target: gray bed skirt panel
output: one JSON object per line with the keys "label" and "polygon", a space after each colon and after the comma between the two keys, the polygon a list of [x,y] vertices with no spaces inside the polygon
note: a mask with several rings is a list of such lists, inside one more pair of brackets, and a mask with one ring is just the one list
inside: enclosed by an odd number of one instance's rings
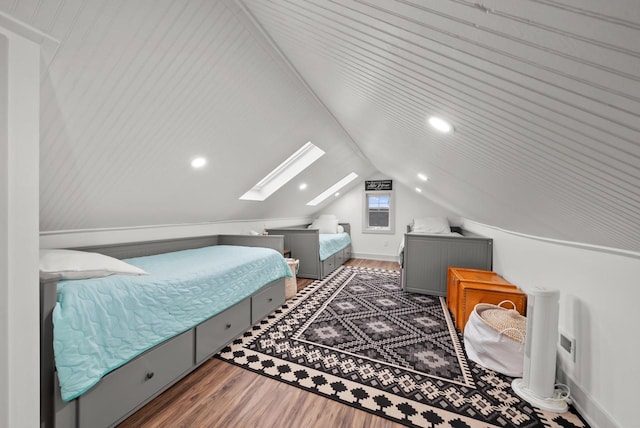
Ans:
{"label": "gray bed skirt panel", "polygon": [[447,272],[449,266],[488,270],[492,270],[493,244],[492,239],[462,231],[463,237],[413,234],[409,233],[405,234],[402,274],[403,287],[404,291],[442,296],[446,296],[447,284]]}
{"label": "gray bed skirt panel", "polygon": [[[267,229],[269,236],[272,234],[284,236],[284,248],[291,251],[291,257],[299,260],[299,263],[297,276],[302,278],[317,279],[323,278],[346,261],[351,258],[351,246],[348,247],[335,253],[323,262],[320,261],[319,232],[317,229],[308,229],[308,225],[299,225],[297,226]],[[343,227],[345,232],[350,234],[350,223],[338,223]]]}

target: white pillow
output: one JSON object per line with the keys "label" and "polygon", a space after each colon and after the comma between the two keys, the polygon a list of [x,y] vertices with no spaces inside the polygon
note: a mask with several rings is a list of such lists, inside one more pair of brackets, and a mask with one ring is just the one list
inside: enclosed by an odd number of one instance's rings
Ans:
{"label": "white pillow", "polygon": [[148,274],[144,270],[114,258],[101,254],[81,251],[57,249],[40,249],[40,279],[82,279],[103,277],[116,274],[137,275],[143,275]]}
{"label": "white pillow", "polygon": [[447,218],[441,217],[426,217],[422,218],[418,218],[414,219],[412,231],[418,233],[431,233],[435,234],[442,233],[450,233],[451,231]]}
{"label": "white pillow", "polygon": [[342,225],[338,225],[337,228],[337,233],[344,233],[344,231],[345,231],[343,226]]}
{"label": "white pillow", "polygon": [[326,234],[333,234],[337,233],[338,227],[338,221],[336,216],[331,214],[323,214],[313,221],[309,228],[310,229],[319,229],[319,233]]}
{"label": "white pillow", "polygon": [[319,216],[318,219],[337,219],[336,215],[332,214],[323,214]]}

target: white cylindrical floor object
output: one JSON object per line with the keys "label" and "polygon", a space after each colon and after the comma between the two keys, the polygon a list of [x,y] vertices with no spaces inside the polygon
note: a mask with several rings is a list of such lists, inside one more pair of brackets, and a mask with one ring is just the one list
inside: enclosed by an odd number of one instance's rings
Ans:
{"label": "white cylindrical floor object", "polygon": [[523,378],[513,380],[512,387],[519,396],[535,406],[551,411],[561,413],[567,411],[568,407],[565,399],[555,399],[556,352],[557,352],[559,309],[559,291],[545,289],[540,287],[528,291],[526,340],[525,345],[523,371]]}
{"label": "white cylindrical floor object", "polygon": [[559,291],[537,288],[528,292],[527,325],[523,377],[523,382],[534,394],[544,397],[552,397],[554,393],[558,331],[559,305]]}

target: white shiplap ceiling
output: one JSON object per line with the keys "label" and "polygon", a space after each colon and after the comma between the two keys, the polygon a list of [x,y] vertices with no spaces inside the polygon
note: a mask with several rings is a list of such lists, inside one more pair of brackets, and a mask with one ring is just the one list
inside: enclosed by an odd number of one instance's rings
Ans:
{"label": "white shiplap ceiling", "polygon": [[[93,0],[1,0],[1,11],[59,40],[58,50],[44,53],[41,94],[41,231],[187,223],[309,215],[317,209],[305,206],[306,202],[352,170],[364,177],[376,171],[342,130],[232,1],[158,0],[135,1]],[[308,140],[325,150],[327,155],[264,203],[238,201],[240,196]],[[209,165],[201,170],[191,170],[190,161],[197,156],[207,156]],[[306,193],[297,191],[299,181],[310,182]]]}
{"label": "white shiplap ceiling", "polygon": [[[419,184],[416,174],[421,171],[431,178],[422,195],[449,202],[463,217],[522,233],[638,251],[640,247],[640,8],[638,0],[595,1],[507,0],[470,1],[348,0],[270,1],[244,0],[240,1],[379,170],[412,187]],[[457,130],[451,135],[439,135],[424,126],[426,118],[433,113],[448,118]]]}
{"label": "white shiplap ceiling", "polygon": [[[0,0],[0,11],[60,41],[43,47],[41,126],[41,227],[42,231],[297,216],[314,213],[306,202],[352,170],[364,178],[378,171],[413,188],[420,183],[424,196],[454,208],[461,217],[532,235],[640,251],[640,3],[636,0],[489,0],[485,1],[441,0],[273,0]],[[262,204],[237,199],[270,170],[309,140],[328,153],[314,165]],[[424,126],[431,113],[448,118],[456,126],[453,135],[440,135]],[[210,158],[203,171],[190,170],[189,161],[198,154]],[[418,181],[418,171],[431,177],[426,186]],[[301,180],[311,185],[305,193],[296,190]]]}

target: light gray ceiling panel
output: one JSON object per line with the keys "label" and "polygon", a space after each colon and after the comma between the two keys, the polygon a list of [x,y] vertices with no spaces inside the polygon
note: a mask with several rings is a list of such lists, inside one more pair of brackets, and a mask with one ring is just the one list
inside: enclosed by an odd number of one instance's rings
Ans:
{"label": "light gray ceiling panel", "polygon": [[[318,96],[380,171],[412,187],[421,185],[424,196],[444,200],[464,217],[521,233],[640,251],[640,64],[638,3],[618,2],[605,10],[596,2],[516,1],[411,1],[407,0],[295,1],[246,1],[242,2]],[[456,132],[445,137],[425,127],[425,119],[434,113],[452,120]],[[416,178],[417,171],[428,174],[431,180],[422,186]]]}
{"label": "light gray ceiling panel", "polygon": [[[236,4],[228,1],[162,0],[128,1],[100,0],[0,1],[0,10],[58,40],[59,46],[46,62],[41,89],[41,230],[45,231],[303,216],[318,210],[305,205],[322,185],[328,186],[354,170],[363,179],[376,170],[358,150],[351,139],[309,91]],[[312,141],[326,152],[321,164],[308,169],[263,203],[248,203],[237,198],[306,142]],[[189,162],[196,156],[206,156],[209,163],[203,170],[192,170]],[[308,181],[311,187],[305,193],[298,190],[300,180]]]}
{"label": "light gray ceiling panel", "polygon": [[[352,170],[363,179],[377,171],[411,187],[422,186],[422,195],[469,219],[527,234],[640,252],[640,4],[635,0],[484,0],[214,0],[0,0],[0,11],[51,36],[43,50],[41,93],[41,230],[46,231],[310,215],[317,209],[304,204]],[[238,201],[238,197],[308,140],[328,153],[265,202]],[[452,121],[456,132],[442,136],[425,125],[429,115],[440,115]],[[206,169],[191,170],[189,160],[199,155],[209,158]],[[418,171],[429,176],[427,184],[416,179]],[[304,193],[296,187],[303,181],[310,185]]]}

